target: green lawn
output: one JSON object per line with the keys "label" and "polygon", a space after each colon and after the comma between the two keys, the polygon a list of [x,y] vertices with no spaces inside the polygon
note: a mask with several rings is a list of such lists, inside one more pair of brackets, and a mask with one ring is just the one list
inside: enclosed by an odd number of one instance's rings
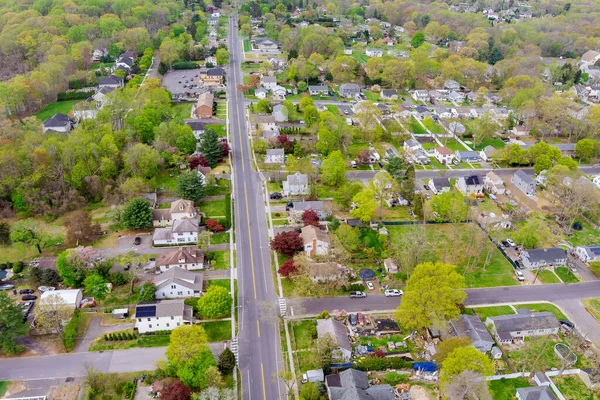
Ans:
{"label": "green lawn", "polygon": [[230,235],[228,232],[224,232],[226,233],[213,234],[211,238],[211,244],[226,244],[230,242]]}
{"label": "green lawn", "polygon": [[423,142],[425,143],[421,143],[422,147],[426,150],[431,150],[435,149],[438,145],[437,146],[437,142]]}
{"label": "green lawn", "polygon": [[481,143],[479,143],[476,147],[475,145],[471,146],[474,150],[481,150],[488,146],[491,146],[497,149],[501,149],[505,147],[507,145],[501,139],[495,138],[486,138],[484,139],[483,139]]}
{"label": "green lawn", "polygon": [[499,316],[506,315],[515,314],[515,311],[509,306],[497,306],[495,307],[478,307],[470,309],[474,312],[480,317],[483,322],[489,317]]}
{"label": "green lawn", "polygon": [[209,201],[203,201],[199,202],[197,208],[200,212],[205,213],[207,218],[218,217],[225,217],[225,210],[226,206],[225,200],[213,200]]}
{"label": "green lawn", "polygon": [[495,400],[511,400],[515,399],[516,389],[521,388],[529,387],[531,386],[525,378],[517,378],[515,379],[502,379],[493,381],[489,381],[489,387],[492,393],[492,398]]}
{"label": "green lawn", "polygon": [[445,146],[452,150],[453,151],[466,151],[467,149],[455,139],[451,138],[452,139],[448,139],[445,141],[441,139],[443,144],[445,142]]}
{"label": "green lawn", "polygon": [[434,157],[429,157],[431,161],[431,165],[438,169],[446,169],[447,167],[441,163]]}
{"label": "green lawn", "polygon": [[569,268],[565,267],[558,267],[556,268],[555,269],[555,273],[560,277],[563,282],[570,283],[576,283],[580,281],[578,279]]}
{"label": "green lawn", "polygon": [[465,162],[461,162],[460,164],[459,162],[460,167],[464,169],[472,169],[471,165],[469,165],[469,164]]}
{"label": "green lawn", "polygon": [[102,67],[107,68],[111,67],[116,63],[112,62],[109,62],[105,63],[95,62],[90,65],[90,70],[96,70],[101,68]]}
{"label": "green lawn", "polygon": [[528,309],[534,312],[546,312],[546,311],[554,313],[557,318],[567,320],[567,318],[557,307],[552,304],[548,303],[537,303],[535,304],[525,304],[515,305],[515,309]]}
{"label": "green lawn", "polygon": [[410,131],[416,134],[423,134],[427,133],[425,130],[414,117],[411,117],[408,122],[408,127]]}
{"label": "green lawn", "polygon": [[552,380],[566,399],[571,400],[600,400],[600,391],[589,389],[578,376],[564,376],[562,377],[553,377]]}
{"label": "green lawn", "polygon": [[340,112],[338,107],[335,105],[327,105],[327,109],[333,114],[337,116]]}
{"label": "green lawn", "polygon": [[178,177],[179,175],[177,171],[164,170],[157,174],[153,180],[154,184],[153,186],[160,191],[175,192],[177,188]]}
{"label": "green lawn", "polygon": [[221,342],[226,341],[231,339],[231,321],[215,321],[213,322],[208,322],[200,323],[201,326],[203,326],[207,334],[209,342]]}
{"label": "green lawn", "polygon": [[47,105],[36,114],[36,117],[42,122],[51,117],[57,113],[69,114],[73,108],[73,104],[82,101],[80,100],[66,100],[68,101],[63,101],[51,103]]}
{"label": "green lawn", "polygon": [[210,260],[212,268],[218,270],[226,270],[230,268],[230,250],[219,250],[217,251],[209,251],[205,253],[205,257]]}
{"label": "green lawn", "polygon": [[600,297],[592,297],[594,298],[589,298],[583,299],[583,301],[584,305],[588,312],[590,312],[599,322],[600,320]]}
{"label": "green lawn", "polygon": [[210,129],[216,131],[219,137],[225,137],[227,133],[226,132],[226,125],[224,124],[212,124],[210,125],[209,125],[205,128]]}
{"label": "green lawn", "polygon": [[11,382],[5,381],[0,381],[0,397],[4,396],[5,393],[7,388],[10,383]]}
{"label": "green lawn", "polygon": [[207,196],[224,195],[231,193],[230,181],[226,179],[218,179],[215,186],[207,186],[205,189],[205,195]]}
{"label": "green lawn", "polygon": [[[168,346],[170,339],[170,335],[138,335],[137,339],[129,340],[105,340],[103,335],[94,341],[90,346],[89,351],[104,351],[122,349],[126,349],[138,347],[144,348]],[[124,332],[136,333],[133,330],[123,331]]]}
{"label": "green lawn", "polygon": [[243,40],[244,52],[248,52],[251,51],[251,41],[249,39],[245,39]]}
{"label": "green lawn", "polygon": [[422,121],[426,128],[427,127],[432,133],[437,134],[441,134],[445,133],[444,129],[438,124],[434,122],[429,116]]}
{"label": "green lawn", "polygon": [[558,278],[552,271],[548,270],[544,270],[539,272],[538,276],[538,280],[545,284],[549,284],[560,283],[560,281]]}
{"label": "green lawn", "polygon": [[573,236],[567,240],[574,246],[596,245],[596,244],[600,243],[600,232],[595,230],[588,224],[582,221],[578,221],[582,224],[582,230],[580,231],[572,230]]}
{"label": "green lawn", "polygon": [[193,106],[193,103],[176,103],[171,106],[174,118],[182,120],[190,119],[192,106]]}
{"label": "green lawn", "polygon": [[365,64],[369,58],[370,57],[367,57],[365,53],[362,51],[353,50],[352,56],[356,61],[357,63],[361,64]]}
{"label": "green lawn", "polygon": [[150,347],[159,347],[168,346],[170,341],[170,335],[153,335],[151,336],[141,336],[138,340],[137,347],[147,348]]}
{"label": "green lawn", "polygon": [[366,90],[362,92],[368,100],[378,103],[379,102],[381,102],[381,99],[378,94],[375,93],[367,90]]}
{"label": "green lawn", "polygon": [[294,321],[292,324],[293,335],[294,341],[292,344],[293,348],[297,350],[314,349],[315,345],[315,340],[317,336],[316,327],[316,322],[313,320],[305,320],[303,321]]}

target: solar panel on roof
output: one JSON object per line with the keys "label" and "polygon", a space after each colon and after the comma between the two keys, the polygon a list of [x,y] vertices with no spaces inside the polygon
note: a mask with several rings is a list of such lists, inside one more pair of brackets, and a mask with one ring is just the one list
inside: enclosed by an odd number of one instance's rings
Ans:
{"label": "solar panel on roof", "polygon": [[136,317],[155,317],[156,315],[156,305],[152,305],[150,306],[138,306],[136,309]]}

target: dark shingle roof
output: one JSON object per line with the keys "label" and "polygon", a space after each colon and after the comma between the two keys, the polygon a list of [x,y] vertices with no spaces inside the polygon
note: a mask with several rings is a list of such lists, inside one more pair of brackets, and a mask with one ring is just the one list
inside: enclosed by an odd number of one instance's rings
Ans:
{"label": "dark shingle roof", "polygon": [[62,127],[70,123],[70,119],[67,115],[60,113],[58,113],[43,122],[44,127],[50,128],[53,127]]}
{"label": "dark shingle roof", "polygon": [[525,314],[515,314],[492,317],[488,318],[493,321],[497,332],[513,332],[534,330],[554,328],[558,328],[560,325],[555,315],[550,312],[544,312],[534,313],[530,312]]}

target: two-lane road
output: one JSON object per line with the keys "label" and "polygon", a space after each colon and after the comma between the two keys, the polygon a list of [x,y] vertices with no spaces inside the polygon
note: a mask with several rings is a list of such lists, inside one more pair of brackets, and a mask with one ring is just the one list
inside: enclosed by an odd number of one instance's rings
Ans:
{"label": "two-lane road", "polygon": [[276,376],[282,367],[282,359],[279,330],[272,311],[278,310],[271,269],[271,260],[264,202],[259,176],[252,168],[252,156],[247,130],[244,96],[236,88],[244,82],[240,63],[244,60],[235,15],[229,18],[229,33],[228,37],[230,56],[227,91],[229,100],[228,119],[233,156],[233,193],[235,208],[235,222],[238,287],[239,322],[238,347],[239,366],[242,379],[242,399],[285,399],[286,395],[284,387]]}

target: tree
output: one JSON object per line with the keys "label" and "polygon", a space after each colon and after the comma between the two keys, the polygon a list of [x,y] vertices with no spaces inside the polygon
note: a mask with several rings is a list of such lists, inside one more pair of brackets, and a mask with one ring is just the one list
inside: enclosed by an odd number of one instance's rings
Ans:
{"label": "tree", "polygon": [[416,173],[414,165],[410,165],[407,169],[403,179],[400,185],[400,192],[403,198],[410,202],[414,201],[415,195],[415,185]]}
{"label": "tree", "polygon": [[140,302],[152,302],[156,300],[156,286],[153,284],[149,282],[145,282],[140,289],[140,293],[138,298]]}
{"label": "tree", "polygon": [[293,259],[291,259],[283,262],[278,270],[278,273],[283,276],[289,280],[293,274],[294,275],[297,271],[297,267],[295,264]]}
{"label": "tree", "polygon": [[188,362],[178,368],[176,374],[188,387],[195,389],[203,389],[207,387],[209,382],[208,381],[209,377],[207,374],[207,370],[211,367],[215,366],[216,364],[214,357],[210,349],[208,348],[203,350],[194,357],[188,360]]}
{"label": "tree", "polygon": [[412,61],[402,61],[395,59],[390,59],[385,64],[381,76],[383,85],[393,88],[407,87],[415,77],[415,63]]}
{"label": "tree", "polygon": [[63,331],[66,325],[66,321],[70,320],[73,315],[73,309],[67,305],[64,299],[60,295],[52,294],[50,296],[43,298],[35,309],[36,329],[42,333],[49,334],[62,334]]}
{"label": "tree", "polygon": [[355,195],[352,200],[357,206],[350,212],[351,217],[357,218],[363,221],[370,221],[373,217],[374,212],[377,206],[375,199],[375,194],[372,189],[367,189]]}
{"label": "tree", "polygon": [[391,176],[396,179],[401,176],[402,172],[404,169],[404,164],[401,157],[392,157],[385,166],[384,168],[388,171]]}
{"label": "tree", "polygon": [[381,132],[381,128],[379,124],[382,117],[381,110],[371,101],[367,100],[359,103],[356,107],[356,112],[354,116],[361,128],[361,133],[362,137],[365,142],[372,142],[377,140]]}
{"label": "tree", "polygon": [[303,249],[303,241],[298,232],[294,231],[287,231],[278,233],[272,240],[271,243],[271,248],[275,251],[287,256],[292,256],[299,250]]}
{"label": "tree", "polygon": [[[2,353],[9,355],[20,353],[23,349],[23,345],[18,345],[15,341],[16,338],[26,335],[28,331],[28,324],[24,320],[20,310],[15,304],[14,300],[9,297],[5,291],[0,291],[0,349]],[[39,303],[36,309],[36,311],[39,307]]]}
{"label": "tree", "polygon": [[491,361],[488,356],[478,350],[474,346],[457,347],[453,352],[448,355],[442,364],[441,371],[441,379],[442,387],[450,383],[459,375],[464,371],[470,371],[483,374],[483,375],[488,376],[492,375],[494,371]]}
{"label": "tree", "polygon": [[197,245],[198,249],[199,249],[203,251],[209,250],[208,249],[211,243],[211,238],[212,234],[210,231],[204,230],[198,234],[198,238]]}
{"label": "tree", "polygon": [[552,161],[548,155],[544,154],[543,154],[539,156],[538,156],[534,164],[534,172],[537,174],[544,170],[549,171],[552,167]]}
{"label": "tree", "polygon": [[321,395],[317,383],[313,382],[308,382],[301,385],[299,392],[299,396],[301,400],[321,400]]}
{"label": "tree", "polygon": [[466,219],[468,211],[468,205],[465,203],[463,195],[459,191],[453,190],[454,191],[445,192],[435,196],[431,201],[431,209],[439,215],[436,219],[441,221],[443,220],[447,220],[455,222],[462,221]]}
{"label": "tree", "polygon": [[356,60],[351,56],[346,55],[344,56],[339,56],[335,58],[331,65],[330,70],[331,73],[335,82],[350,82],[354,80],[356,76],[355,72],[356,70]]}
{"label": "tree", "polygon": [[199,147],[199,150],[208,162],[210,167],[213,169],[222,158],[222,150],[216,129],[206,129]]}
{"label": "tree", "polygon": [[176,328],[171,332],[169,345],[166,350],[166,355],[170,364],[177,368],[186,365],[199,356],[205,351],[209,350],[208,343],[208,337],[203,327],[199,325],[183,325]]}
{"label": "tree", "polygon": [[345,180],[345,162],[343,157],[341,151],[337,150],[330,153],[328,157],[323,161],[321,168],[321,179],[326,185],[333,186],[338,186],[342,184]]}
{"label": "tree", "polygon": [[127,150],[125,152],[123,156],[124,163],[127,169],[134,175],[148,179],[152,178],[157,174],[159,165],[162,161],[159,152],[155,149],[143,143],[137,143]]}
{"label": "tree", "polygon": [[442,364],[443,362],[448,356],[451,353],[457,348],[471,345],[471,340],[467,337],[452,337],[439,343],[434,356],[435,361],[439,364]]}
{"label": "tree", "polygon": [[350,226],[346,224],[341,224],[335,232],[335,236],[336,236],[340,243],[347,251],[352,252],[356,251],[359,247],[361,243],[360,237],[360,233],[359,229]]}
{"label": "tree", "polygon": [[100,299],[104,299],[109,290],[107,286],[103,277],[95,273],[88,276],[84,281],[84,285],[87,293],[91,295]]}
{"label": "tree", "polygon": [[463,303],[466,297],[464,290],[464,277],[456,272],[456,266],[449,264],[427,262],[417,265],[407,282],[402,301],[396,312],[396,317],[401,325],[405,326],[409,329],[424,329],[435,323],[440,323],[457,317],[460,313],[459,305]]}
{"label": "tree", "polygon": [[41,255],[43,249],[57,245],[62,239],[58,236],[51,235],[44,230],[40,221],[30,219],[18,221],[12,225],[10,234],[9,236],[11,241],[17,243],[24,243],[35,247]]}
{"label": "tree", "polygon": [[443,389],[444,394],[448,399],[465,400],[475,399],[480,400],[493,400],[488,386],[488,382],[482,374],[469,370],[465,370],[453,378]]}
{"label": "tree", "polygon": [[216,50],[215,57],[218,65],[221,66],[228,64],[229,62],[230,55],[228,50],[226,49],[220,48]]}
{"label": "tree", "polygon": [[322,368],[327,368],[331,366],[331,364],[337,361],[335,355],[335,350],[339,347],[336,340],[332,336],[332,335],[328,333],[320,337],[317,341],[317,356],[319,364]]}
{"label": "tree", "polygon": [[160,398],[166,400],[189,400],[191,395],[190,390],[182,381],[178,380],[171,384],[164,386],[160,394]]}
{"label": "tree", "polygon": [[413,48],[417,48],[421,46],[425,41],[425,36],[423,32],[419,31],[416,31],[411,40],[411,45]]}
{"label": "tree", "polygon": [[312,209],[308,209],[304,211],[302,215],[302,219],[304,226],[308,226],[310,225],[318,227],[319,225],[319,217],[317,213],[313,210]]}
{"label": "tree", "polygon": [[70,242],[90,242],[101,229],[99,224],[92,224],[91,216],[88,212],[81,210],[77,210],[68,215],[64,225],[67,227],[67,237]]}
{"label": "tree", "polygon": [[177,185],[177,196],[184,199],[194,201],[198,201],[204,197],[204,183],[202,178],[199,173],[194,172],[196,171],[192,171],[179,175]]}
{"label": "tree", "polygon": [[227,288],[220,286],[209,286],[209,287],[203,296],[198,300],[198,309],[202,317],[210,319],[226,316],[231,312],[232,298]]}
{"label": "tree", "polygon": [[219,359],[218,366],[219,369],[223,375],[229,375],[233,370],[236,364],[235,354],[227,347],[226,347],[223,352],[219,355]]}
{"label": "tree", "polygon": [[547,361],[543,355],[547,354],[547,350],[556,344],[549,336],[541,336],[539,337],[532,337],[524,343],[520,350],[521,356],[513,364],[516,369],[523,373],[530,370],[532,376],[535,371],[544,370],[547,366]]}
{"label": "tree", "polygon": [[153,217],[151,205],[148,199],[144,198],[135,198],[128,201],[124,207],[121,216],[121,222],[123,226],[129,229],[146,229],[152,227],[153,222]]}
{"label": "tree", "polygon": [[312,127],[313,126],[319,122],[319,113],[317,109],[314,105],[310,104],[304,107],[303,116],[305,122],[308,127]]}
{"label": "tree", "polygon": [[206,227],[207,229],[213,233],[218,232],[224,231],[224,227],[216,220],[212,219],[208,219],[205,221]]}
{"label": "tree", "polygon": [[233,389],[227,388],[220,389],[215,387],[209,387],[203,391],[195,397],[195,393],[192,398],[195,400],[236,400],[235,392],[234,394]]}
{"label": "tree", "polygon": [[2,221],[1,223],[0,221],[0,242],[4,245],[9,244],[10,240],[10,226],[8,222],[6,222]]}
{"label": "tree", "polygon": [[382,219],[382,214],[384,201],[389,198],[389,196],[396,188],[396,181],[392,177],[387,171],[379,171],[375,176],[370,182],[369,187],[375,195],[375,199],[379,200],[379,218]]}
{"label": "tree", "polygon": [[576,156],[583,160],[591,160],[596,153],[596,143],[594,140],[587,138],[579,140],[576,144],[575,149]]}
{"label": "tree", "polygon": [[360,182],[356,182],[347,181],[339,187],[335,192],[333,197],[335,202],[344,210],[349,209],[352,198],[359,192],[365,188]]}
{"label": "tree", "polygon": [[536,248],[542,237],[545,237],[550,235],[542,217],[537,214],[530,214],[527,218],[524,224],[519,227],[513,236],[516,242],[520,244],[527,249]]}
{"label": "tree", "polygon": [[223,377],[217,366],[211,366],[206,369],[205,373],[206,381],[206,385],[210,387],[217,387],[219,388],[224,386],[224,382]]}

